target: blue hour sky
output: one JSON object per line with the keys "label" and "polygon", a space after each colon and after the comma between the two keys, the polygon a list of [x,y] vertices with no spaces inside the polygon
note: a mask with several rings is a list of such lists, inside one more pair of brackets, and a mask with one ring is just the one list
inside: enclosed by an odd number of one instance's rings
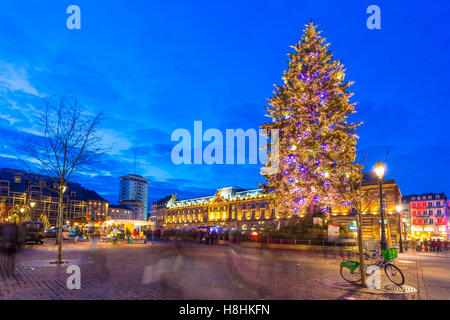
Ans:
{"label": "blue hour sky", "polygon": [[[331,44],[335,58],[341,60],[347,69],[346,79],[355,81],[353,101],[358,103],[354,121],[365,121],[359,130],[358,156],[361,160],[367,152],[366,166],[370,169],[379,159],[388,165],[387,177],[396,180],[403,194],[430,192],[445,192],[450,195],[449,103],[450,99],[449,80],[450,22],[444,12],[450,12],[450,3],[446,1],[338,1],[286,1],[282,0],[260,1],[212,0],[204,1],[107,1],[77,0],[31,1],[18,0],[0,2],[0,167],[22,168],[15,158],[14,138],[21,134],[38,134],[36,119],[49,96],[72,92],[90,113],[105,112],[102,128],[103,141],[112,148],[97,166],[78,174],[74,179],[87,187],[94,189],[110,201],[117,203],[119,176],[134,172],[134,153],[137,157],[136,172],[150,179],[149,197],[151,201],[176,192],[182,198],[211,194],[218,188],[235,184],[235,169],[238,187],[253,188],[265,180],[259,174],[260,165],[174,165],[171,161],[171,150],[176,143],[170,140],[171,133],[179,127],[193,131],[193,121],[203,120],[203,128],[234,129],[257,128],[269,118],[264,117],[266,101],[272,94],[273,84],[281,84],[282,71],[286,68],[287,54],[300,38],[304,25],[313,19]],[[81,9],[81,30],[68,30],[66,26],[66,7],[76,3]],[[369,30],[366,26],[366,7],[376,3],[381,9],[381,30]]]}

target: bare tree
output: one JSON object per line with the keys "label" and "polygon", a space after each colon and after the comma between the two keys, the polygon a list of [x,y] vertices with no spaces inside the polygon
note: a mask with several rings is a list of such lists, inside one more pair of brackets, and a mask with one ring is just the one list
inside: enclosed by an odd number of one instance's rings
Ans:
{"label": "bare tree", "polygon": [[[362,171],[364,167],[363,163],[367,156],[366,153],[364,160],[357,164],[353,169],[350,175],[351,183],[349,183],[350,187],[350,191],[351,199],[352,209],[356,211],[357,220],[358,238],[358,251],[360,263],[361,283],[362,286],[366,286],[366,273],[364,259],[363,241],[362,232],[362,215],[369,209],[371,204],[373,200],[369,190],[364,190],[362,187],[363,174]],[[365,199],[365,203],[363,204],[363,199]]]}
{"label": "bare tree", "polygon": [[73,95],[67,94],[61,97],[55,97],[48,100],[39,120],[39,136],[24,137],[19,146],[21,153],[19,159],[33,172],[38,172],[52,178],[54,182],[52,186],[47,186],[53,192],[57,193],[59,197],[59,202],[57,219],[58,233],[57,237],[58,247],[57,264],[62,264],[62,243],[61,239],[63,219],[63,196],[69,181],[73,173],[85,169],[89,165],[94,163],[105,151],[104,147],[100,144],[101,138],[98,134],[99,124],[102,117],[102,113],[92,116],[88,115]]}

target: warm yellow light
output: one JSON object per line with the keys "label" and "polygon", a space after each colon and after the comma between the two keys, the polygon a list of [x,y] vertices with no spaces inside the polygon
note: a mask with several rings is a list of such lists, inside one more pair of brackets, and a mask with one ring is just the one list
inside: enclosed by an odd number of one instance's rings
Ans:
{"label": "warm yellow light", "polygon": [[378,161],[377,165],[374,168],[376,174],[379,179],[382,179],[385,173],[385,165],[380,162],[382,161]]}
{"label": "warm yellow light", "polygon": [[24,212],[24,208],[21,208],[20,211],[22,214]]}
{"label": "warm yellow light", "polygon": [[396,211],[400,213],[402,210],[402,206],[401,205],[397,205],[396,207]]}
{"label": "warm yellow light", "polygon": [[35,206],[35,202],[31,202],[30,206],[31,204],[31,207],[33,207]]}

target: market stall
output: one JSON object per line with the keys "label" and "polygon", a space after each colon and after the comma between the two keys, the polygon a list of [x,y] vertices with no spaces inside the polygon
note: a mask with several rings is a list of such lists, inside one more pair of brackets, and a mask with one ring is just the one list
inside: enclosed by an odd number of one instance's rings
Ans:
{"label": "market stall", "polygon": [[112,242],[134,244],[143,244],[147,243],[146,238],[144,234],[144,230],[153,229],[153,222],[148,221],[134,220],[108,220],[101,225],[101,229],[100,233],[103,241],[108,242]]}

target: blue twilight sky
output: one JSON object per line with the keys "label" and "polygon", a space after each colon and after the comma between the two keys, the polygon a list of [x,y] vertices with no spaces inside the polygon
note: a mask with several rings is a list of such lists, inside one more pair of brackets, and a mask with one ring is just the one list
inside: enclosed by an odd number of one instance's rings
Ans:
{"label": "blue twilight sky", "polygon": [[[449,1],[345,1],[297,0],[245,1],[239,0],[175,1],[49,0],[31,1],[18,0],[0,2],[0,167],[21,167],[14,157],[14,138],[21,132],[36,134],[36,117],[49,96],[72,92],[86,108],[87,113],[105,112],[106,118],[102,125],[103,140],[113,148],[94,169],[77,174],[75,180],[97,191],[110,201],[117,202],[119,176],[134,172],[134,152],[137,152],[137,173],[150,179],[149,199],[154,200],[177,191],[180,198],[210,194],[220,187],[234,185],[235,165],[173,165],[170,156],[172,148],[176,143],[170,140],[171,133],[178,128],[193,130],[193,121],[202,120],[204,128],[256,128],[264,122],[266,99],[272,95],[273,84],[280,84],[290,47],[299,40],[305,24],[314,19],[331,45],[335,57],[343,62],[347,70],[346,79],[355,81],[353,101],[358,101],[356,120],[365,121],[359,132],[359,158],[367,152],[366,166],[371,167],[380,159],[388,164],[388,177],[396,180],[403,194],[443,191],[450,195],[449,101],[450,41]],[[237,170],[237,186],[253,188],[265,180],[259,175],[259,165],[238,165]],[[70,31],[66,26],[66,7],[76,3],[81,9],[82,29]],[[366,7],[375,3],[381,7],[381,30],[369,30],[366,26]]]}

